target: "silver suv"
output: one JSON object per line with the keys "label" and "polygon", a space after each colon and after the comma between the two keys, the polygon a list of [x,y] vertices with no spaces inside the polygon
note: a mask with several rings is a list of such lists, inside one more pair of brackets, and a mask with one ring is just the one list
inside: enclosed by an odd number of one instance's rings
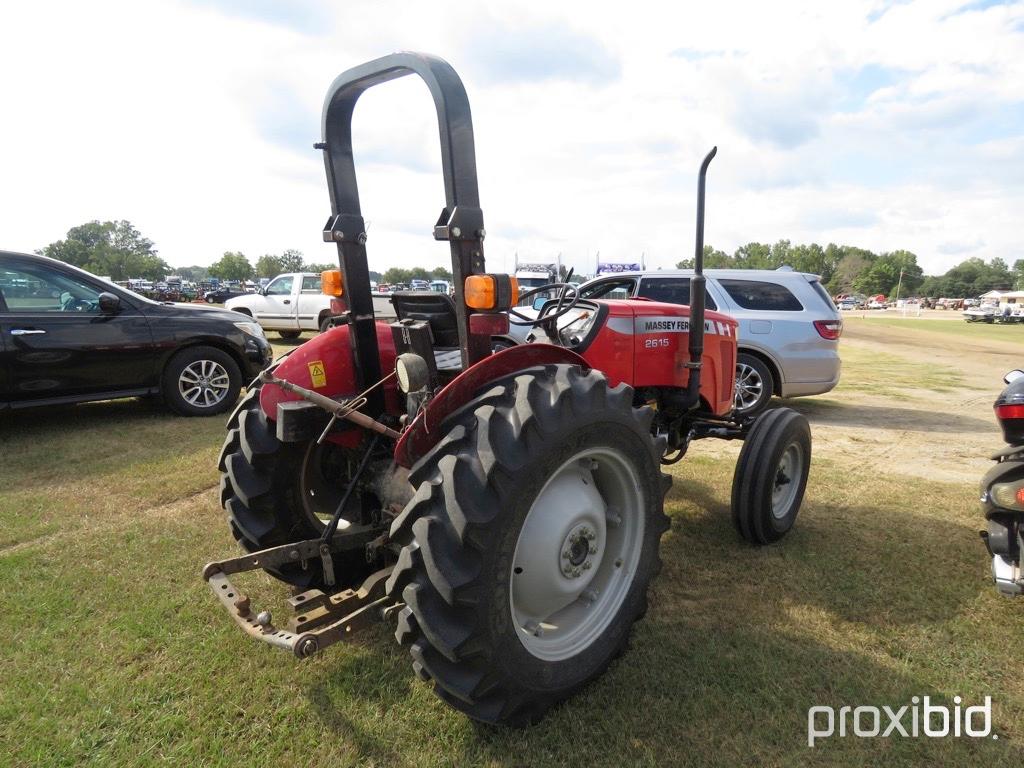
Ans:
{"label": "silver suv", "polygon": [[[737,366],[736,406],[741,415],[752,415],[763,409],[774,395],[789,397],[820,394],[832,390],[839,382],[841,365],[838,353],[838,341],[843,326],[840,315],[817,275],[784,269],[774,270],[705,269],[707,281],[706,307],[732,315],[739,323],[739,344]],[[689,305],[691,269],[622,273],[598,277],[580,286],[580,297],[592,299],[618,299],[639,297],[676,304]]]}

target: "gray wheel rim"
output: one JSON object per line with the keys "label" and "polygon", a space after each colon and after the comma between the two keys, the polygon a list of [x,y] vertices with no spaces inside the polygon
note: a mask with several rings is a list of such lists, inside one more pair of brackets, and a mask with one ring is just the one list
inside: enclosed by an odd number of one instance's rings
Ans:
{"label": "gray wheel rim", "polygon": [[773,483],[772,498],[772,514],[777,519],[783,519],[788,515],[794,502],[803,472],[803,464],[804,460],[802,447],[797,443],[792,443],[784,451],[777,466]]}
{"label": "gray wheel rim", "polygon": [[225,368],[217,362],[212,360],[199,360],[191,363],[184,368],[179,375],[178,384],[179,393],[187,403],[200,408],[206,408],[214,406],[221,402],[227,395],[230,385],[230,378]]}
{"label": "gray wheel rim", "polygon": [[542,660],[559,661],[574,657],[592,645],[609,626],[631,590],[641,557],[644,532],[644,495],[636,469],[624,453],[612,447],[581,450],[560,466],[546,482],[527,515],[517,541],[510,578],[510,608],[517,635],[528,652]]}
{"label": "gray wheel rim", "polygon": [[764,381],[756,369],[746,363],[737,363],[736,371],[735,406],[737,410],[746,410],[754,406],[761,399],[764,389]]}

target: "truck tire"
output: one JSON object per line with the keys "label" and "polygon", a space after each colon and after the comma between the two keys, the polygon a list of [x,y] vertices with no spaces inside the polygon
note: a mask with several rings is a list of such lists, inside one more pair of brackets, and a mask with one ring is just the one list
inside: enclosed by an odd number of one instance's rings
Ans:
{"label": "truck tire", "polygon": [[234,406],[238,399],[242,384],[241,371],[231,355],[220,349],[208,346],[187,347],[173,355],[165,366],[161,381],[161,393],[167,406],[178,414],[188,416],[208,416],[224,413]]}
{"label": "truck tire", "polygon": [[784,537],[795,523],[805,493],[811,458],[811,433],[806,417],[789,408],[776,408],[759,416],[747,436],[735,468],[731,501],[733,522],[741,536],[748,542],[759,545],[774,543]]}
{"label": "truck tire", "polygon": [[417,493],[392,524],[391,539],[404,547],[387,585],[389,596],[406,604],[399,615],[396,639],[410,644],[414,670],[423,680],[432,680],[438,697],[478,721],[517,726],[537,721],[548,709],[600,675],[625,648],[633,623],[646,613],[648,583],[659,569],[658,543],[668,524],[662,502],[671,480],[659,471],[663,444],[650,436],[652,410],[632,407],[632,390],[624,384],[612,389],[603,374],[566,364],[533,367],[496,381],[446,423],[446,436],[413,468],[410,478]]}
{"label": "truck tire", "polygon": [[287,340],[292,340],[297,338],[301,335],[302,331],[300,330],[282,330],[278,332],[281,338]]}
{"label": "truck tire", "polygon": [[[228,421],[226,437],[219,456],[218,467],[221,473],[220,500],[228,518],[232,535],[242,548],[248,552],[317,537],[323,532],[323,526],[313,513],[329,513],[335,504],[327,503],[317,511],[304,502],[304,496],[312,484],[306,480],[311,452],[318,450],[314,440],[306,443],[285,443],[277,440],[275,424],[264,413],[259,402],[259,387],[248,391]],[[335,589],[356,586],[381,565],[368,562],[362,548],[346,553],[333,553]],[[328,589],[320,561],[309,561],[305,567],[300,563],[266,571],[278,579],[303,589],[317,588]]]}

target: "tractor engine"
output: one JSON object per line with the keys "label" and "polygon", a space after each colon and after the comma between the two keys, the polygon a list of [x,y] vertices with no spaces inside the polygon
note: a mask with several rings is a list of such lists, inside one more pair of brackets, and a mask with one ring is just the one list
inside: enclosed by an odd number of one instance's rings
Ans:
{"label": "tractor engine", "polygon": [[[591,313],[592,317],[569,321],[560,333],[564,342],[582,356],[590,366],[605,373],[613,386],[624,382],[637,390],[646,401],[652,401],[669,411],[680,399],[680,393],[687,388],[691,375],[689,347],[691,307],[650,301],[624,300],[593,302],[594,308],[583,308],[581,314]],[[704,321],[704,348],[698,409],[719,416],[726,416],[733,408],[738,321],[727,315],[707,310]],[[583,328],[588,319],[592,327]]]}

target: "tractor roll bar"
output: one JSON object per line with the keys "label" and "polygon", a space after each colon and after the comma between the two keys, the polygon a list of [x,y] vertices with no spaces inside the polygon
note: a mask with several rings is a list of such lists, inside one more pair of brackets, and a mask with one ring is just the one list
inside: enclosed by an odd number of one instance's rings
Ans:
{"label": "tractor roll bar", "polygon": [[[349,308],[358,387],[364,390],[381,379],[372,297],[369,283],[365,226],[361,213],[352,146],[352,116],[358,98],[370,87],[414,73],[425,82],[434,101],[438,120],[446,204],[434,229],[434,239],[450,241],[456,296],[456,312],[464,368],[490,354],[490,338],[470,334],[468,312],[461,295],[466,275],[484,273],[483,241],[485,234],[479,200],[474,140],[470,107],[464,86],[454,68],[438,57],[405,51],[380,58],[345,71],[334,80],[325,99],[322,116],[322,141],[315,146],[323,150],[333,216],[324,228],[324,240],[337,243]],[[383,392],[378,388],[369,395],[368,410],[375,416],[383,411]]]}

